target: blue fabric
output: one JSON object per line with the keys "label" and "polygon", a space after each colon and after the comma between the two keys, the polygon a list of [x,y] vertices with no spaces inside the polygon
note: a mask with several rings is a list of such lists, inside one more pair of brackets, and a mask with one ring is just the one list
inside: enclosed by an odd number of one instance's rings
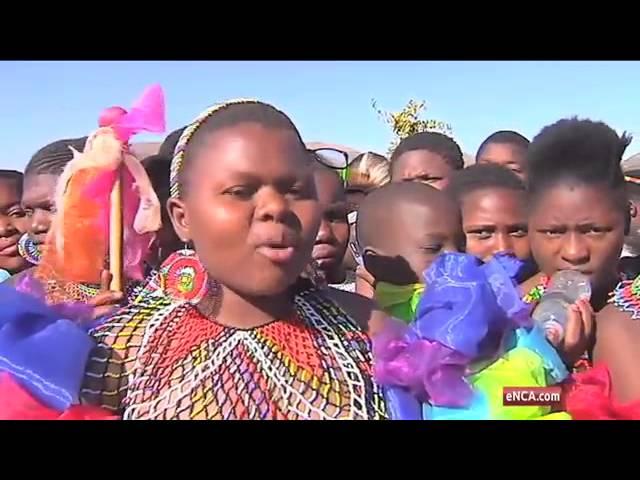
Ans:
{"label": "blue fabric", "polygon": [[548,341],[542,328],[536,325],[531,330],[521,329],[516,330],[517,338],[517,346],[526,348],[536,353],[542,358],[545,369],[553,381],[551,383],[559,383],[568,377],[569,373],[564,363],[553,346]]}
{"label": "blue fabric", "polygon": [[19,292],[8,286],[0,285],[0,369],[10,373],[36,398],[48,406],[57,410],[66,410],[70,405],[79,403],[79,394],[88,357],[94,344],[85,331],[70,320],[62,317],[56,309],[50,307],[33,296]]}
{"label": "blue fabric", "polygon": [[421,420],[422,418],[420,402],[406,389],[399,387],[385,387],[383,391],[388,414],[391,420]]}
{"label": "blue fabric", "polygon": [[474,256],[460,253],[447,253],[439,256],[425,274],[427,287],[418,305],[416,321],[412,326],[421,338],[436,341],[464,355],[474,361],[495,355],[495,345],[508,330],[529,322],[529,313],[530,307],[522,302],[516,285],[513,280],[522,264],[516,257],[499,255],[484,264]]}
{"label": "blue fabric", "polygon": [[[542,358],[537,365],[540,379],[545,373],[557,383],[567,376],[567,371],[554,348],[546,339],[542,329],[533,326],[530,316],[530,306],[523,302],[514,279],[523,264],[513,256],[498,255],[485,264],[473,256],[449,252],[440,256],[425,274],[427,287],[418,305],[417,316],[402,336],[390,334],[385,345],[385,335],[379,334],[374,340],[374,354],[376,358],[376,378],[384,387],[391,419],[488,419],[493,417],[490,404],[495,398],[467,383],[467,390],[456,388],[454,372],[461,381],[466,379],[465,367],[444,375],[453,367],[462,366],[450,356],[433,355],[433,346],[438,345],[460,355],[468,365],[491,364],[506,352],[518,347],[525,348]],[[499,385],[494,383],[491,395],[495,394]],[[518,368],[530,368],[525,365]]]}
{"label": "blue fabric", "polygon": [[491,419],[490,406],[485,394],[475,389],[470,405],[464,408],[453,408],[440,406],[436,406],[426,403],[422,405],[423,415],[423,420],[478,420]]}

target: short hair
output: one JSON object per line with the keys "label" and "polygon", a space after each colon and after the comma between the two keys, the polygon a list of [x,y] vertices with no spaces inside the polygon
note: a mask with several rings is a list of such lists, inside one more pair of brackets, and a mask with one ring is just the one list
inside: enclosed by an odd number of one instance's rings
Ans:
{"label": "short hair", "polygon": [[12,170],[0,169],[0,178],[2,179],[19,181],[21,182],[23,178],[23,173],[19,172],[20,171]]}
{"label": "short hair", "polygon": [[409,136],[403,139],[398,145],[391,156],[391,163],[396,162],[401,155],[410,151],[425,150],[439,155],[443,157],[447,164],[449,164],[453,170],[461,170],[464,166],[464,161],[463,154],[459,146],[453,139],[446,135],[438,132],[421,132]]}
{"label": "short hair", "polygon": [[159,154],[155,154],[145,158],[142,163],[154,189],[161,203],[164,211],[164,203],[169,199],[170,183],[169,179],[170,173],[171,157],[167,157]]}
{"label": "short hair", "polygon": [[79,137],[81,138],[64,139],[56,141],[47,145],[36,152],[30,160],[25,168],[25,175],[36,174],[45,174],[60,175],[63,171],[65,167],[73,158],[73,154],[70,147],[72,147],[80,153],[84,150],[88,137]]}
{"label": "short hair", "polygon": [[373,152],[367,152],[358,155],[348,167],[347,188],[353,185],[362,186],[372,189],[380,187],[390,182],[390,164],[386,157]]}
{"label": "short hair", "polygon": [[494,164],[476,164],[468,167],[460,171],[455,172],[445,190],[458,204],[461,204],[465,196],[480,190],[492,188],[501,188],[521,192],[525,194],[526,188],[524,183],[517,175],[507,168],[503,166]]}
{"label": "short hair", "polygon": [[[288,130],[294,133],[300,145],[301,150],[308,152],[307,148],[302,139],[298,130],[287,115],[269,104],[253,101],[241,101],[222,105],[214,110],[205,118],[199,121],[201,122],[184,147],[184,157],[177,178],[181,194],[187,190],[185,181],[187,173],[194,157],[208,136],[217,131],[244,123],[251,122],[270,128]],[[309,155],[310,163],[313,157]]]}
{"label": "short hair", "polygon": [[442,198],[449,203],[453,203],[443,192],[423,183],[415,182],[399,182],[388,184],[375,190],[366,197],[360,206],[357,217],[356,228],[356,239],[359,247],[363,249],[376,244],[375,239],[385,235],[389,232],[385,227],[385,223],[391,218],[403,214],[406,206],[416,204],[425,206]]}
{"label": "short hair", "polygon": [[23,175],[21,172],[14,170],[10,170],[0,169],[0,180],[4,180],[15,183],[20,196],[23,188]]}
{"label": "short hair", "polygon": [[633,138],[625,132],[620,136],[610,127],[604,123],[573,117],[568,119],[564,119],[544,128],[534,139],[527,152],[527,160],[529,171],[527,183],[530,196],[535,199],[542,191],[561,182],[574,181],[589,185],[601,185],[611,190],[616,196],[616,201],[623,210],[628,211],[628,202],[625,190],[625,181],[621,166],[622,156]]}
{"label": "short hair", "polygon": [[530,144],[530,140],[519,133],[511,130],[503,130],[492,133],[485,139],[477,150],[476,159],[480,158],[482,151],[490,144],[509,144],[520,148],[526,151]]}
{"label": "short hair", "polygon": [[165,139],[162,143],[159,149],[158,154],[164,157],[173,158],[177,144],[182,134],[186,128],[185,126],[171,132]]}

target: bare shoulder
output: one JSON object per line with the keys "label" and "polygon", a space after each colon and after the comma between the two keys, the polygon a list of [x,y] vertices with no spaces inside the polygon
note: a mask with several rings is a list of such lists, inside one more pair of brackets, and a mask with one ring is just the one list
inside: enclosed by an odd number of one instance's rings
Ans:
{"label": "bare shoulder", "polygon": [[370,333],[377,331],[377,326],[383,319],[385,314],[379,308],[377,304],[374,300],[365,297],[361,295],[336,289],[330,288],[329,293],[330,298],[334,301],[364,330]]}
{"label": "bare shoulder", "polygon": [[597,314],[596,337],[594,348],[594,362],[606,364],[610,371],[613,389],[617,399],[622,402],[640,399],[640,378],[637,368],[640,363],[640,320],[634,320],[629,313],[624,312],[612,305],[608,305]]}
{"label": "bare shoulder", "polygon": [[[621,340],[621,337],[630,337],[628,340],[632,343],[636,343],[637,338],[640,338],[640,320],[634,320],[629,313],[623,311],[610,303],[597,314],[597,344],[601,341],[610,339]],[[640,344],[638,344],[639,349],[640,351]]]}

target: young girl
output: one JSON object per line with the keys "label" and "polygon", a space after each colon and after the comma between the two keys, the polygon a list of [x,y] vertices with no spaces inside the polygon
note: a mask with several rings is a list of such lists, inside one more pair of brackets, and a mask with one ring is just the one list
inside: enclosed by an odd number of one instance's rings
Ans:
{"label": "young girl", "polygon": [[[25,169],[22,197],[22,206],[28,220],[27,232],[21,239],[21,254],[33,265],[37,265],[41,258],[41,248],[46,238],[56,211],[54,205],[56,186],[59,178],[67,164],[73,159],[72,147],[79,152],[84,149],[87,137],[59,140],[40,149],[31,159]],[[100,284],[90,285],[70,282],[62,288],[69,299],[87,303],[95,308],[95,316],[98,317],[107,313],[124,298],[122,293],[108,291],[109,277],[105,272]],[[60,285],[50,283],[44,274],[36,268],[30,268],[11,278],[9,283],[14,286],[23,285],[26,276],[35,278],[52,289],[57,289]]]}
{"label": "young girl", "polygon": [[528,234],[525,184],[513,173],[504,167],[490,163],[467,167],[455,174],[446,190],[457,202],[461,209],[463,229],[465,236],[465,251],[487,262],[496,253],[507,253],[515,256],[523,262],[517,277],[519,282],[524,282],[537,273],[537,267],[531,256]]}
{"label": "young girl", "polygon": [[[41,248],[51,224],[51,219],[54,212],[54,198],[56,183],[66,164],[71,161],[73,157],[69,146],[81,151],[87,138],[81,138],[56,141],[40,149],[30,160],[25,169],[21,202],[25,215],[25,223],[26,231],[19,240],[19,254],[27,261],[29,266],[37,265],[41,258]],[[12,279],[13,283],[19,279]]]}
{"label": "young girl", "polygon": [[303,268],[309,263],[321,216],[313,175],[313,161],[290,118],[270,105],[254,101],[233,101],[209,109],[183,132],[172,163],[169,212],[175,229],[182,242],[192,244],[195,251],[174,272],[180,277],[183,266],[196,273],[192,281],[209,286],[206,294],[200,303],[177,302],[165,297],[149,297],[147,303],[129,306],[93,332],[98,345],[89,363],[83,394],[86,400],[122,413],[125,419],[220,419],[385,418],[385,405],[370,373],[370,341],[359,325],[381,317],[368,300],[354,295],[339,305],[317,290],[299,291],[295,287]]}
{"label": "young girl", "polygon": [[[635,366],[640,359],[638,317],[639,280],[618,283],[618,261],[630,223],[630,212],[624,178],[620,165],[623,154],[631,139],[627,135],[618,136],[615,131],[604,124],[583,120],[572,119],[561,121],[543,130],[533,142],[529,153],[530,171],[530,186],[533,202],[529,226],[533,253],[543,272],[548,276],[561,269],[577,269],[591,278],[593,292],[590,304],[596,314],[596,329],[587,350],[587,358],[594,363],[594,368],[588,368],[588,362],[584,362],[583,371],[575,374],[567,392],[565,400],[567,410],[577,419],[640,419],[640,384]],[[532,293],[532,300],[537,300],[545,290],[543,281]],[[612,292],[611,305],[605,305]]]}
{"label": "young girl", "polygon": [[474,255],[485,261],[497,253],[509,253],[526,262],[530,257],[530,250],[527,232],[527,218],[525,185],[513,172],[501,166],[489,164],[471,166],[454,174],[446,192],[451,194],[461,208],[463,229],[466,240],[466,252]]}
{"label": "young girl", "polygon": [[[591,282],[592,292],[590,303],[581,305],[583,309],[591,309],[595,312],[598,326],[595,344],[597,352],[605,322],[600,312],[605,308],[608,298],[618,282],[618,259],[623,247],[625,234],[629,227],[629,207],[625,190],[625,183],[620,164],[624,152],[631,139],[625,135],[620,137],[613,129],[603,123],[573,118],[562,120],[543,129],[530,145],[527,160],[529,167],[528,185],[529,195],[529,239],[533,256],[540,269],[542,276],[526,297],[529,302],[537,302],[542,296],[549,277],[561,270],[576,270],[588,276]],[[589,345],[578,345],[570,357],[577,359],[586,351],[588,358],[593,360],[594,346],[593,340]],[[591,327],[586,322],[578,329],[591,337]],[[566,336],[577,334],[567,329]]]}
{"label": "young girl", "polygon": [[0,283],[28,267],[28,263],[19,255],[18,242],[22,233],[23,223],[25,215],[20,203],[21,197],[23,176],[20,172],[8,170],[0,170]]}
{"label": "young girl", "polygon": [[345,192],[342,180],[335,170],[319,165],[314,172],[315,185],[322,214],[322,218],[312,253],[312,259],[317,270],[328,284],[347,291],[355,292],[355,285],[353,281],[347,282],[346,272],[343,266],[343,262],[349,240],[349,227],[347,219],[347,204]]}
{"label": "young girl", "polygon": [[496,164],[507,168],[512,171],[520,178],[524,180],[527,174],[526,157],[526,153],[530,142],[528,139],[517,132],[508,130],[495,132],[485,139],[478,149],[476,156],[476,164]]}
{"label": "young girl", "polygon": [[391,182],[411,181],[425,183],[441,190],[446,187],[453,173],[464,168],[464,159],[461,149],[455,141],[446,135],[436,132],[422,132],[410,136],[402,140],[396,148],[391,157]]}

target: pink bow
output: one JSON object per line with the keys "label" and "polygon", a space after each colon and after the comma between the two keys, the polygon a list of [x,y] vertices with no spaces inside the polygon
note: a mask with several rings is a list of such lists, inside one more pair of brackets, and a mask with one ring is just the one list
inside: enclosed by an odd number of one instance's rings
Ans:
{"label": "pink bow", "polygon": [[129,112],[121,107],[111,107],[103,111],[99,118],[99,127],[112,127],[121,142],[127,143],[132,136],[142,131],[156,133],[160,133],[164,132],[166,128],[165,117],[165,107],[164,94],[161,86],[157,84],[148,87],[137,101],[133,105]]}

